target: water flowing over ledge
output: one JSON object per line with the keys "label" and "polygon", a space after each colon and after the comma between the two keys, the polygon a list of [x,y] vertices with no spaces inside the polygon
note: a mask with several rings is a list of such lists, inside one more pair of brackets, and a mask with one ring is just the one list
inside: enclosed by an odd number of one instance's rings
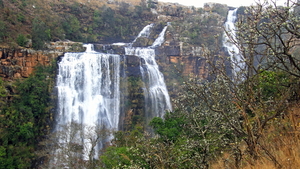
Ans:
{"label": "water flowing over ledge", "polygon": [[[119,85],[120,77],[120,56],[111,54],[98,53],[92,50],[92,46],[89,45],[86,52],[82,53],[66,53],[59,65],[59,72],[57,76],[58,103],[57,126],[57,130],[61,130],[61,126],[67,125],[70,123],[76,123],[85,126],[92,126],[96,128],[105,126],[105,128],[117,130],[118,129],[120,110],[120,89]],[[103,147],[99,143],[96,147],[97,152]],[[88,133],[91,131],[80,131],[84,133]],[[82,144],[87,144],[84,139]],[[84,138],[78,138],[79,140]]]}
{"label": "water flowing over ledge", "polygon": [[237,9],[239,8],[236,8],[236,9],[228,11],[227,19],[224,25],[225,29],[223,40],[223,45],[225,48],[230,57],[232,67],[234,75],[242,69],[243,69],[242,58],[242,57],[236,44],[233,43],[233,41],[236,41],[236,30],[235,23],[237,19]]}
{"label": "water flowing over ledge", "polygon": [[[75,135],[71,130],[67,130],[63,137],[59,137],[59,143],[64,144],[70,142],[83,146],[81,155],[84,160],[89,160],[93,151],[92,158],[98,158],[98,153],[103,147],[103,143],[112,139],[111,135],[101,139],[95,144],[90,141],[91,139],[86,137],[87,134],[97,136],[95,129],[101,129],[118,130],[120,122],[120,114],[122,114],[120,106],[120,96],[122,92],[120,89],[120,73],[125,72],[122,60],[125,56],[115,54],[101,53],[94,51],[92,44],[85,44],[86,51],[81,53],[66,53],[58,65],[59,69],[58,71],[56,88],[58,92],[58,100],[56,122],[56,131],[62,131],[64,126],[71,124],[79,124],[81,129],[75,132]],[[143,86],[145,101],[145,115],[147,120],[157,117],[163,117],[166,110],[171,111],[172,109],[169,95],[165,84],[163,75],[160,71],[155,59],[155,48],[161,45],[164,41],[164,36],[168,26],[165,26],[157,38],[151,46],[145,47],[132,47],[132,45],[138,38],[143,37],[148,38],[152,30],[153,24],[149,24],[141,31],[133,42],[129,44],[123,43],[114,44],[124,46],[126,55],[134,55],[140,58],[140,69],[144,85]],[[59,163],[60,158],[56,158],[54,163]],[[61,148],[55,153],[62,153]]]}
{"label": "water flowing over ledge", "polygon": [[[164,36],[167,29],[166,25],[161,32],[158,37],[151,46],[147,47],[126,47],[125,50],[126,55],[135,55],[141,58],[142,63],[140,65],[140,69],[144,83],[145,104],[147,120],[155,117],[163,117],[166,111],[172,111],[171,101],[165,84],[163,74],[159,70],[159,68],[155,60],[155,47],[161,46],[164,41]],[[150,32],[151,25],[147,25],[142,31],[139,35],[140,36],[144,35],[149,36]]]}

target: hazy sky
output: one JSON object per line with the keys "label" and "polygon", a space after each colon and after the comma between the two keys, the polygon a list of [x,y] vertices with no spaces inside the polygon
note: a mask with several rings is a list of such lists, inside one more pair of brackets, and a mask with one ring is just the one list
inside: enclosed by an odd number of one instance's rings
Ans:
{"label": "hazy sky", "polygon": [[[199,7],[203,7],[203,4],[207,2],[214,2],[223,4],[227,4],[229,6],[235,7],[244,6],[248,6],[256,2],[254,1],[256,0],[159,0],[157,1],[165,2],[169,2],[178,3],[183,5]],[[281,0],[279,1],[283,1],[285,0]]]}

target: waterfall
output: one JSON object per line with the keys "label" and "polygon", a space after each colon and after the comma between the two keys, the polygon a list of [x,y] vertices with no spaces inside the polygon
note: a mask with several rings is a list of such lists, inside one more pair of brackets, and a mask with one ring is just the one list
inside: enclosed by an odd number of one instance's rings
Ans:
{"label": "waterfall", "polygon": [[[101,53],[94,51],[93,45],[87,43],[85,52],[77,53],[66,53],[58,65],[58,72],[56,85],[58,97],[55,132],[64,132],[57,138],[59,146],[54,152],[55,156],[51,163],[54,165],[67,166],[73,166],[68,164],[72,159],[72,155],[76,159],[90,160],[98,157],[99,150],[103,148],[104,142],[112,139],[112,135],[104,135],[97,129],[119,130],[120,114],[124,113],[120,103],[122,103],[120,87],[120,74],[124,74],[125,70],[123,64],[122,56],[114,54]],[[160,71],[155,59],[155,48],[161,45],[164,41],[164,37],[167,27],[166,25],[152,46],[142,48],[140,47],[131,47],[138,37],[149,37],[154,24],[150,24],[144,28],[133,42],[129,44],[123,43],[116,43],[112,45],[120,45],[125,47],[126,55],[135,55],[139,57],[141,61],[140,69],[144,83],[145,107],[145,114],[147,120],[157,117],[163,117],[166,110],[171,110],[172,108],[170,100],[163,75]],[[67,149],[71,147],[71,153]],[[76,149],[72,149],[75,145]]]}
{"label": "waterfall", "polygon": [[164,41],[164,36],[167,29],[167,26],[165,26],[162,31],[159,35],[158,37],[154,42],[151,47],[157,47],[161,45]]}
{"label": "waterfall", "polygon": [[[146,119],[148,120],[154,117],[163,117],[166,110],[171,111],[172,108],[169,95],[164,80],[164,76],[160,71],[155,59],[155,47],[160,46],[164,41],[164,36],[168,26],[165,26],[162,31],[152,45],[148,47],[126,47],[125,50],[126,55],[133,55],[137,56],[141,58],[141,64],[140,69],[144,83],[145,107],[145,111]],[[150,33],[149,31],[150,26],[148,24],[142,31],[139,35],[145,35]],[[147,33],[143,32],[146,31]]]}
{"label": "waterfall", "polygon": [[[87,159],[92,143],[88,143],[88,138],[80,138],[83,136],[97,134],[94,133],[97,129],[102,128],[117,130],[118,129],[120,109],[120,89],[119,85],[120,77],[120,56],[118,55],[99,53],[93,51],[92,45],[86,45],[86,52],[80,53],[66,53],[59,64],[59,68],[57,78],[58,102],[58,106],[56,130],[62,130],[62,126],[72,123],[80,124],[82,131],[77,131],[81,136],[76,139],[77,144],[81,144],[85,147],[82,153],[85,159]],[[103,147],[100,143],[95,148],[95,156],[97,156],[97,152]],[[72,133],[65,133],[66,135],[70,135]],[[66,138],[71,142],[70,138]]]}
{"label": "waterfall", "polygon": [[150,35],[151,31],[151,28],[155,25],[153,24],[154,23],[150,24],[144,27],[142,30],[134,40],[132,43],[134,43],[137,39],[141,37],[146,37],[147,39]]}
{"label": "waterfall", "polygon": [[237,8],[233,10],[229,10],[228,13],[227,19],[224,25],[226,33],[225,31],[223,39],[223,45],[225,48],[230,57],[232,63],[233,73],[234,75],[241,70],[243,66],[242,61],[242,56],[240,55],[238,47],[237,48],[236,44],[232,43],[232,41],[236,41],[236,30],[235,23],[237,19],[237,9],[239,8]]}

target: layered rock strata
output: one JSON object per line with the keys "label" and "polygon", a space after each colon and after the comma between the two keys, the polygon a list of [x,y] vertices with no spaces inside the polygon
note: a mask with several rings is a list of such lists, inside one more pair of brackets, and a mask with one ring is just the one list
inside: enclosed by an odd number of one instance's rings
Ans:
{"label": "layered rock strata", "polygon": [[67,42],[53,42],[48,45],[47,50],[39,51],[24,48],[22,49],[0,48],[0,76],[6,79],[27,78],[34,70],[37,65],[47,66],[53,61],[60,56],[62,56],[65,52],[74,51],[84,51],[84,48],[82,47],[82,43],[78,43],[66,41]]}

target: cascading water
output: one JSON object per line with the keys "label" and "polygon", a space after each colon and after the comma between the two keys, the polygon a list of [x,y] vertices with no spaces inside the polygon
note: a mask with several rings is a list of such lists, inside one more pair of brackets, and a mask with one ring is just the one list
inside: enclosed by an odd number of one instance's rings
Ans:
{"label": "cascading water", "polygon": [[[65,148],[59,148],[54,152],[61,157],[56,156],[52,160],[53,164],[61,164],[61,166],[69,166],[65,161],[71,161],[70,156],[74,155],[80,159],[86,160],[90,160],[98,157],[98,152],[103,146],[102,142],[109,141],[113,137],[110,135],[103,138],[98,138],[97,129],[119,130],[119,126],[120,114],[122,114],[120,95],[121,95],[120,86],[120,74],[123,74],[125,71],[121,65],[121,60],[122,56],[114,54],[106,54],[93,51],[93,45],[86,45],[86,52],[78,53],[66,53],[59,63],[59,68],[57,77],[58,107],[56,119],[56,131],[62,131],[65,133],[58,138],[58,144],[62,147],[67,147],[71,144],[72,146],[77,145],[77,152],[68,154],[62,150]],[[150,119],[157,116],[162,118],[166,110],[172,109],[167,89],[162,75],[155,60],[155,47],[159,46],[163,43],[167,25],[162,31],[152,46],[142,48],[140,47],[131,47],[138,37],[144,37],[148,38],[154,25],[150,24],[145,27],[139,34],[137,38],[130,44],[116,43],[125,46],[126,55],[135,55],[141,58],[141,64],[140,69],[144,83],[145,107],[145,111],[146,119]],[[71,129],[65,130],[63,127],[69,124],[78,124],[79,128],[77,132]],[[63,162],[62,157],[68,159]]]}
{"label": "cascading water", "polygon": [[[140,68],[142,76],[144,83],[145,106],[145,111],[146,119],[151,119],[154,117],[163,117],[166,110],[171,111],[172,109],[170,99],[164,80],[163,74],[159,70],[159,68],[155,60],[155,47],[160,46],[164,41],[164,37],[167,27],[166,25],[158,37],[150,47],[126,47],[125,50],[126,55],[135,55],[141,58],[141,64]],[[147,25],[139,35],[145,35],[149,37],[151,25]]]}
{"label": "cascading water", "polygon": [[151,31],[151,28],[155,25],[153,24],[154,23],[150,24],[144,27],[143,29],[134,40],[132,43],[136,42],[137,39],[141,37],[146,37],[147,39],[150,35]]}
{"label": "cascading water", "polygon": [[233,10],[229,10],[228,13],[227,19],[224,25],[226,33],[225,31],[223,39],[223,45],[227,51],[228,55],[229,54],[232,64],[233,69],[233,73],[234,75],[241,70],[243,66],[242,62],[242,58],[239,52],[239,50],[236,44],[232,43],[232,41],[236,41],[236,30],[235,23],[237,19],[237,9],[239,8],[237,8]]}
{"label": "cascading water", "polygon": [[[59,71],[57,77],[58,103],[57,124],[57,131],[62,130],[61,126],[67,125],[71,123],[75,123],[82,126],[81,137],[95,131],[90,131],[84,130],[92,127],[95,129],[103,127],[116,130],[118,129],[120,109],[120,89],[119,85],[120,77],[120,56],[118,55],[100,53],[94,52],[91,45],[86,45],[86,52],[80,53],[66,53],[59,64]],[[85,145],[86,149],[82,151],[83,158],[87,158],[87,153],[91,147],[85,138],[76,138],[82,143],[76,143],[79,144]],[[103,147],[100,143],[95,148],[95,156],[97,156],[97,152]],[[66,133],[67,135],[71,133]]]}
{"label": "cascading water", "polygon": [[151,45],[152,48],[160,46],[164,41],[164,36],[167,29],[167,26],[165,26],[162,31],[159,35],[157,39],[153,42],[152,47]]}

